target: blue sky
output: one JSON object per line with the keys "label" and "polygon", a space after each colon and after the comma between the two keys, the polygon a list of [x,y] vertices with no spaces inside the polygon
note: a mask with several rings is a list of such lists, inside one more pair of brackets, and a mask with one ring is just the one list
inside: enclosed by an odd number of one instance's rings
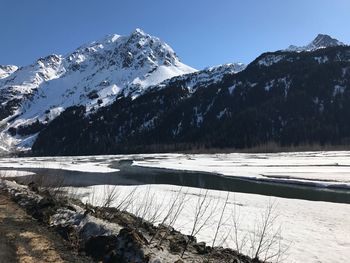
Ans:
{"label": "blue sky", "polygon": [[145,32],[159,37],[173,47],[184,63],[199,69],[220,64],[239,61],[248,63],[263,52],[276,50],[284,48],[291,44],[303,45],[309,42],[319,33],[329,34],[346,43],[350,43],[350,0],[185,0],[170,1],[162,0],[130,0],[126,1],[106,0],[0,0],[0,64],[7,64],[26,65],[38,58],[52,53],[61,54],[66,54],[81,45],[101,38],[108,34],[114,33],[124,35],[128,34],[136,28],[142,28]]}

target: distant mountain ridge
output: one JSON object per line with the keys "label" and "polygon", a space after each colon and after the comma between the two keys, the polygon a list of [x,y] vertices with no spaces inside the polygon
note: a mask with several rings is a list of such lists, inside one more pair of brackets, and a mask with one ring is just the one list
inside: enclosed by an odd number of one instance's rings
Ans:
{"label": "distant mountain ridge", "polygon": [[138,29],[128,36],[110,35],[103,39],[81,47],[66,56],[52,55],[38,60],[30,66],[3,70],[8,75],[0,80],[0,149],[7,150],[22,149],[32,149],[35,154],[44,155],[98,154],[130,152],[141,152],[186,149],[193,147],[229,147],[240,148],[251,147],[272,141],[285,145],[304,143],[344,143],[350,135],[350,129],[345,122],[345,117],[350,117],[349,104],[350,48],[341,42],[326,35],[318,35],[312,43],[304,47],[264,53],[248,65],[238,63],[226,64],[197,71],[181,62],[172,49],[162,41]]}
{"label": "distant mountain ridge", "polygon": [[294,45],[288,46],[290,47],[284,51],[288,51],[295,52],[310,51],[314,51],[321,48],[325,48],[337,46],[345,46],[345,44],[338,40],[328,35],[324,34],[318,34],[316,38],[310,43],[308,45],[299,47]]}
{"label": "distant mountain ridge", "polygon": [[112,105],[102,108],[97,112],[86,117],[84,107],[73,107],[66,111],[40,133],[32,148],[35,154],[42,155],[116,154],[117,153],[164,152],[184,150],[194,150],[200,148],[247,148],[267,144],[271,142],[284,146],[290,146],[320,144],[350,144],[350,126],[348,120],[350,116],[350,46],[336,46],[308,52],[293,52],[279,51],[262,54],[242,71],[219,74],[220,68],[211,71],[194,73],[173,78],[151,88],[142,95],[133,100],[128,97],[119,98]]}

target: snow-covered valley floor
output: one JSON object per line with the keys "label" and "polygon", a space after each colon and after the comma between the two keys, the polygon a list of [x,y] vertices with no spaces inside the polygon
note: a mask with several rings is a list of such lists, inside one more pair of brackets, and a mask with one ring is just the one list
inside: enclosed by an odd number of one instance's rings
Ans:
{"label": "snow-covered valley floor", "polygon": [[[234,232],[232,228],[234,218],[238,218],[239,232],[239,238],[250,237],[269,203],[273,203],[275,207],[274,213],[277,217],[274,226],[275,230],[281,227],[281,239],[282,248],[288,247],[286,262],[347,262],[350,256],[350,204],[346,204],[283,198],[256,194],[239,193],[230,192],[226,203],[227,193],[223,191],[215,190],[206,191],[198,188],[160,184],[154,185],[130,185],[108,186],[97,180],[99,174],[119,173],[118,160],[133,160],[132,166],[156,167],[182,170],[211,172],[222,174],[226,176],[247,177],[253,180],[278,180],[283,183],[304,182],[312,182],[314,186],[319,188],[338,186],[343,191],[348,192],[350,187],[350,152],[310,152],[306,153],[248,154],[223,154],[205,155],[165,154],[114,156],[10,158],[0,160],[0,169],[7,177],[14,176],[18,177],[28,175],[32,170],[25,172],[27,168],[61,169],[71,171],[96,172],[96,184],[88,187],[67,187],[68,191],[85,202],[90,202],[96,205],[101,205],[112,190],[119,197],[111,204],[115,206],[121,205],[119,201],[133,191],[133,197],[126,209],[152,219],[158,223],[162,221],[167,208],[179,191],[185,201],[174,227],[188,235],[191,231],[196,206],[200,197],[207,196],[207,200],[211,200],[210,207],[206,213],[211,215],[209,220],[197,235],[197,240],[211,243],[223,209],[226,202],[225,212],[222,218],[220,232],[216,241],[217,246],[222,242],[224,246],[235,247]],[[249,253],[249,242],[246,242],[244,252]],[[15,170],[20,168],[22,172],[8,171],[9,167]],[[78,180],[85,180],[81,174]],[[148,207],[146,212],[140,208]]]}

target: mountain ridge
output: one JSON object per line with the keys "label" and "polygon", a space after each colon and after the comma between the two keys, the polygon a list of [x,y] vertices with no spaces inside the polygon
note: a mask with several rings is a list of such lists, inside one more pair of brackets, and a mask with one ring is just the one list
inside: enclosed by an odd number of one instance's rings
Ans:
{"label": "mountain ridge", "polygon": [[[296,67],[303,67],[306,72],[312,69],[321,70],[334,67],[339,69],[339,65],[349,63],[348,48],[337,40],[325,35],[318,35],[312,43],[316,48],[305,52],[285,50],[263,53],[247,66],[241,63],[225,64],[197,71],[181,62],[172,48],[158,38],[149,35],[137,28],[129,36],[109,35],[102,39],[82,46],[64,56],[50,55],[39,59],[31,65],[16,69],[0,81],[0,94],[1,110],[0,149],[16,149],[24,150],[33,148],[36,153],[53,154],[46,149],[45,139],[51,142],[58,138],[55,154],[72,154],[72,148],[66,145],[68,138],[75,136],[72,144],[84,137],[84,148],[87,143],[101,150],[84,149],[80,153],[111,153],[127,151],[137,145],[178,144],[205,144],[211,147],[221,147],[225,144],[210,136],[221,137],[211,128],[225,127],[232,130],[231,121],[247,106],[245,100],[257,92],[259,99],[248,106],[254,108],[259,107],[259,100],[277,96],[281,96],[278,100],[289,100],[290,87],[294,87],[293,79],[301,80],[303,75],[291,77],[291,73],[296,71]],[[347,94],[346,65],[342,74],[328,75],[336,84],[330,84],[330,79],[323,79],[331,91],[329,99]],[[243,144],[225,138],[227,146],[242,147],[250,147],[260,142],[261,138],[255,142],[242,138]],[[74,126],[81,127],[80,131],[73,131],[67,126],[68,135],[59,127],[65,126],[64,121]],[[86,138],[87,134],[96,140],[108,141],[105,146],[100,146]],[[203,142],[204,126],[208,132],[207,138],[213,143]],[[322,103],[318,95],[311,99],[311,104]],[[283,75],[274,77],[273,72],[284,71]],[[327,40],[331,41],[329,48],[324,46]],[[60,134],[52,133],[53,126]],[[315,78],[309,85],[314,86],[313,82],[319,83]],[[103,128],[105,135],[98,130]],[[271,76],[268,80],[264,75]],[[59,147],[66,150],[58,151]],[[234,131],[244,137],[239,131]],[[221,95],[225,91],[226,96]],[[282,121],[278,119],[274,123]]]}
{"label": "mountain ridge", "polygon": [[[242,71],[236,73],[232,72],[216,78],[214,74],[199,80],[195,77],[204,73],[191,73],[189,79],[185,76],[176,77],[150,89],[144,94],[133,100],[126,97],[117,99],[112,105],[103,108],[86,118],[84,107],[73,107],[57,118],[40,133],[32,148],[35,155],[117,154],[147,152],[162,152],[214,148],[233,148],[238,149],[254,147],[272,142],[282,146],[345,144],[350,143],[350,127],[347,122],[350,114],[350,46],[336,46],[308,52],[271,52],[262,54]],[[273,63],[266,65],[260,61],[268,61],[272,57],[278,57]],[[189,86],[192,80],[200,86]],[[64,127],[64,131],[58,131],[60,127]]]}
{"label": "mountain ridge", "polygon": [[305,46],[298,46],[292,45],[288,47],[285,51],[297,52],[308,51],[314,51],[318,49],[323,48],[338,46],[344,46],[346,45],[342,42],[326,34],[318,34],[314,40],[307,45]]}
{"label": "mountain ridge", "polygon": [[6,78],[16,71],[18,68],[17,66],[13,65],[0,65],[0,79]]}

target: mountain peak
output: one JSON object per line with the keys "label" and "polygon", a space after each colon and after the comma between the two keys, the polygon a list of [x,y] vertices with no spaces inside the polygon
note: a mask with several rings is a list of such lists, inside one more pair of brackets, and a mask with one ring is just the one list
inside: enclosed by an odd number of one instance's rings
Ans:
{"label": "mountain peak", "polygon": [[328,39],[332,40],[335,39],[330,36],[331,35],[323,34],[318,34],[314,40],[314,41],[319,39],[323,40],[324,39]]}
{"label": "mountain peak", "polygon": [[146,36],[147,35],[142,29],[138,28],[136,28],[132,33],[132,35],[139,35]]}
{"label": "mountain peak", "polygon": [[139,28],[137,28],[129,34],[124,36],[116,35],[108,35],[102,39],[82,46],[67,56],[69,61],[73,64],[90,63],[91,58],[95,62],[99,60],[97,64],[104,64],[113,65],[114,67],[131,68],[139,69],[145,66],[150,67],[150,70],[161,65],[170,66],[176,66],[180,61],[173,49],[168,45],[157,37],[149,35]]}
{"label": "mountain peak", "polygon": [[338,46],[343,45],[345,44],[336,39],[331,37],[331,36],[324,34],[318,34],[316,38],[313,40],[311,44],[316,47],[321,48],[325,47]]}
{"label": "mountain peak", "polygon": [[308,51],[313,51],[318,49],[331,47],[338,46],[344,46],[345,44],[334,38],[326,34],[318,34],[314,40],[312,42],[305,46],[298,46],[292,45],[287,49],[285,51],[297,52]]}

